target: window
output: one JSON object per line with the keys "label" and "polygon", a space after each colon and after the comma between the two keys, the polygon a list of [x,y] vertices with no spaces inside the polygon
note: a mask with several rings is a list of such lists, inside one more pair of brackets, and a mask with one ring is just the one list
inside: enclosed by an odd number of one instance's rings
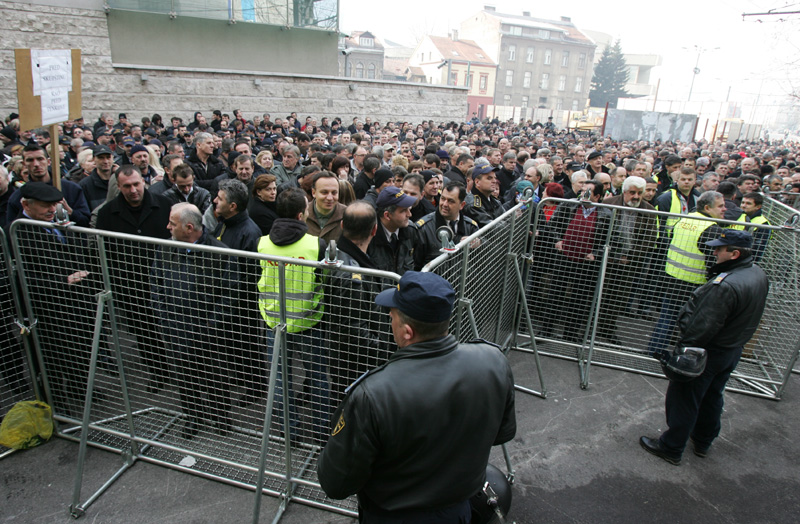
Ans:
{"label": "window", "polygon": [[569,58],[570,54],[567,50],[562,53],[562,57],[561,66],[566,68],[569,64]]}
{"label": "window", "polygon": [[455,56],[459,56],[459,55],[458,51],[454,50],[452,50],[451,53]]}
{"label": "window", "polygon": [[485,93],[487,88],[488,77],[489,76],[485,74],[481,74],[479,80],[479,90],[481,93]]}
{"label": "window", "polygon": [[346,76],[348,77],[352,77],[352,63],[348,62],[346,65]]}
{"label": "window", "polygon": [[543,73],[542,76],[540,86],[541,89],[548,89],[549,83],[549,74],[547,73]]}
{"label": "window", "polygon": [[582,90],[583,78],[581,77],[576,78],[575,92],[581,92]]}
{"label": "window", "polygon": [[573,100],[572,105],[572,111],[578,111],[579,103],[579,101],[577,100]]}
{"label": "window", "polygon": [[368,65],[367,72],[367,78],[370,79],[375,79],[376,77],[376,68],[375,64],[371,63]]}
{"label": "window", "polygon": [[578,63],[578,67],[583,69],[586,65],[586,53],[581,53],[579,54]]}
{"label": "window", "polygon": [[544,65],[549,65],[551,64],[552,50],[548,49],[545,50],[544,59]]}
{"label": "window", "polygon": [[532,73],[530,72],[526,72],[524,73],[523,84],[523,88],[530,88],[531,82]]}
{"label": "window", "polygon": [[539,97],[539,104],[542,105],[547,103],[547,97]]}
{"label": "window", "polygon": [[467,87],[471,87],[473,84],[473,74],[469,74],[465,79],[465,86]]}
{"label": "window", "polygon": [[504,96],[504,106],[510,106],[511,104],[511,95],[507,95],[509,94],[505,95]]}
{"label": "window", "polygon": [[373,47],[374,45],[374,39],[371,37],[367,37],[361,36],[359,39],[359,43],[361,46],[368,47]]}
{"label": "window", "polygon": [[522,27],[520,26],[510,26],[510,30],[509,28],[511,34],[514,35],[518,36],[522,34]]}
{"label": "window", "polygon": [[458,72],[456,71],[452,71],[450,76],[450,80],[448,85],[457,86],[458,84]]}
{"label": "window", "polygon": [[543,39],[549,39],[550,37],[550,31],[548,30],[543,29],[539,29],[538,36]]}
{"label": "window", "polygon": [[358,62],[356,66],[356,78],[364,78],[364,67],[363,63],[359,62]]}
{"label": "window", "polygon": [[522,102],[521,107],[523,108],[527,108],[529,103],[529,97],[527,96],[522,96]]}
{"label": "window", "polygon": [[566,75],[560,75],[559,77],[558,90],[563,92],[566,88],[566,79],[567,79]]}
{"label": "window", "polygon": [[482,59],[486,57],[480,53],[476,53],[476,55],[477,57]]}
{"label": "window", "polygon": [[510,61],[514,61],[516,56],[516,46],[514,45],[510,45],[508,49],[508,60]]}
{"label": "window", "polygon": [[559,98],[558,98],[556,102],[556,110],[563,110],[563,99]]}
{"label": "window", "polygon": [[529,63],[533,63],[534,57],[534,49],[533,47],[529,47],[527,48],[526,57],[526,62]]}
{"label": "window", "polygon": [[505,83],[506,87],[512,87],[513,85],[513,70],[507,70],[506,73],[506,79]]}

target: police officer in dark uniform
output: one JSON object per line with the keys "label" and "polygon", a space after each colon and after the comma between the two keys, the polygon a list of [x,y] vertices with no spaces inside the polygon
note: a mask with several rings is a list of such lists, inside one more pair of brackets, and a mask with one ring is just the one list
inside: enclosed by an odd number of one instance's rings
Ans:
{"label": "police officer in dark uniform", "polygon": [[333,499],[341,499],[358,494],[360,523],[424,522],[429,523],[470,522],[470,498],[482,488],[491,447],[507,442],[515,436],[514,382],[509,363],[497,347],[481,342],[461,344],[447,331],[456,294],[451,285],[439,275],[409,271],[402,276],[398,287],[385,290],[375,299],[378,305],[390,308],[392,332],[398,348],[387,363],[366,374],[352,385],[334,416],[332,433],[319,458],[318,476],[323,490]]}
{"label": "police officer in dark uniform", "polygon": [[454,244],[458,244],[463,238],[471,235],[479,229],[478,223],[461,212],[465,206],[466,194],[466,189],[462,184],[455,182],[449,182],[443,190],[436,211],[425,216],[416,222],[418,243],[414,253],[415,257],[415,269],[419,271],[426,264],[439,256],[442,245],[436,233],[439,228],[446,225],[453,231],[454,235],[452,240]]}
{"label": "police officer in dark uniform", "polygon": [[674,465],[679,465],[687,440],[692,439],[695,455],[705,457],[714,439],[718,436],[721,427],[720,418],[723,407],[723,390],[742,353],[743,347],[756,331],[764,310],[770,282],[763,270],[752,261],[752,237],[749,232],[725,229],[718,239],[709,241],[707,245],[713,247],[717,262],[709,271],[711,278],[707,283],[696,289],[679,314],[680,335],[679,346],[704,348],[708,356],[706,367],[701,375],[687,382],[670,381],[665,402],[668,429],[657,439],[641,436],[640,443],[644,449]]}
{"label": "police officer in dark uniform", "polygon": [[482,227],[486,225],[504,213],[502,201],[492,195],[493,186],[496,182],[496,175],[494,169],[491,165],[483,165],[474,167],[472,175],[473,179],[473,186],[472,190],[473,200],[472,204],[468,206],[464,209],[464,213],[476,222]]}

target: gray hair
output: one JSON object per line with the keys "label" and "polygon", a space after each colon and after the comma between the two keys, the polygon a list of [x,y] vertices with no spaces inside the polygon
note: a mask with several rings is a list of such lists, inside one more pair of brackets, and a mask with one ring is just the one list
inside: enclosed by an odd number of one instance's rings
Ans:
{"label": "gray hair", "polygon": [[696,208],[698,212],[702,212],[707,207],[713,207],[718,199],[724,199],[723,195],[716,191],[706,191],[697,199],[696,204]]}
{"label": "gray hair", "polygon": [[198,145],[203,143],[209,140],[213,140],[212,134],[204,132],[200,132],[195,135],[194,142]]}
{"label": "gray hair", "polygon": [[183,224],[191,224],[196,230],[202,230],[202,215],[198,207],[193,204],[186,202],[181,202],[173,205],[172,210],[176,212],[178,220]]}
{"label": "gray hair", "polygon": [[588,174],[586,171],[582,170],[578,170],[571,175],[570,180],[572,184],[574,184],[581,180],[588,180]]}
{"label": "gray hair", "polygon": [[512,152],[508,152],[503,155],[502,161],[505,162],[511,160],[517,161],[516,160],[516,154]]}
{"label": "gray hair", "polygon": [[384,157],[384,148],[381,146],[374,146],[372,149],[372,154],[376,155],[377,156],[381,159],[385,158]]}
{"label": "gray hair", "polygon": [[632,186],[643,191],[646,187],[646,182],[644,178],[637,176],[631,176],[626,178],[622,186],[622,191],[625,192],[629,190]]}
{"label": "gray hair", "polygon": [[237,179],[228,179],[219,183],[219,191],[224,192],[227,202],[236,204],[238,213],[246,210],[249,198],[249,192],[247,187],[244,183]]}

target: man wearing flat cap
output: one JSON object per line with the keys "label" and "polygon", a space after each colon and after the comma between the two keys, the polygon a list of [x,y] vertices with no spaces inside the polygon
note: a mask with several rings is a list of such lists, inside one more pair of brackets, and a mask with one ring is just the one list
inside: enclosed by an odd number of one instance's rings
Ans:
{"label": "man wearing flat cap", "polygon": [[[95,295],[99,290],[99,281],[91,276],[100,275],[99,269],[88,266],[92,259],[88,257],[84,236],[71,234],[69,230],[48,226],[24,226],[17,229],[17,258],[24,267],[28,290],[37,319],[37,334],[48,375],[48,382],[52,396],[48,400],[55,403],[55,410],[60,414],[77,415],[85,397],[92,338],[92,329],[86,318],[93,318]],[[20,188],[22,210],[17,218],[36,220],[49,223],[54,222],[57,205],[65,198],[60,190],[45,182],[28,182]]]}
{"label": "man wearing flat cap", "polygon": [[769,286],[767,275],[752,259],[752,235],[745,231],[727,229],[716,239],[705,243],[713,248],[717,263],[709,271],[710,279],[694,291],[679,313],[678,321],[680,329],[679,347],[700,347],[706,350],[708,357],[705,369],[701,375],[687,382],[670,381],[665,400],[667,429],[659,438],[640,437],[640,444],[647,451],[674,465],[679,465],[688,439],[692,440],[694,454],[701,458],[705,458],[712,443],[720,432],[724,388],[742,353],[743,347],[757,330],[765,307]]}
{"label": "man wearing flat cap", "polygon": [[436,274],[408,271],[400,280],[398,287],[385,290],[376,297],[376,305],[390,308],[391,328],[398,349],[385,364],[371,371],[352,384],[332,420],[332,433],[319,458],[318,476],[323,489],[331,498],[341,499],[358,494],[360,522],[467,522],[471,519],[469,499],[482,488],[491,447],[510,441],[515,436],[514,381],[509,364],[498,348],[483,342],[461,344],[447,331],[456,293],[448,282]]}
{"label": "man wearing flat cap", "polygon": [[591,151],[586,158],[586,165],[585,170],[589,173],[591,177],[599,173],[607,173],[608,169],[603,163],[603,156],[601,152],[597,151]]}

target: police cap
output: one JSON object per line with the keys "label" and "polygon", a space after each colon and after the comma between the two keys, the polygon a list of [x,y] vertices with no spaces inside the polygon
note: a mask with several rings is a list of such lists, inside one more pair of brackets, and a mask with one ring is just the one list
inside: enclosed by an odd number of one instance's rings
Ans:
{"label": "police cap", "polygon": [[751,248],[753,242],[752,235],[748,232],[739,230],[725,229],[718,239],[712,240],[705,243],[709,247],[730,246],[745,248]]}
{"label": "police cap", "polygon": [[455,291],[447,280],[435,273],[406,271],[400,279],[398,287],[385,290],[376,297],[375,302],[379,306],[396,308],[410,318],[424,322],[434,323],[446,321],[450,318],[455,298]]}

